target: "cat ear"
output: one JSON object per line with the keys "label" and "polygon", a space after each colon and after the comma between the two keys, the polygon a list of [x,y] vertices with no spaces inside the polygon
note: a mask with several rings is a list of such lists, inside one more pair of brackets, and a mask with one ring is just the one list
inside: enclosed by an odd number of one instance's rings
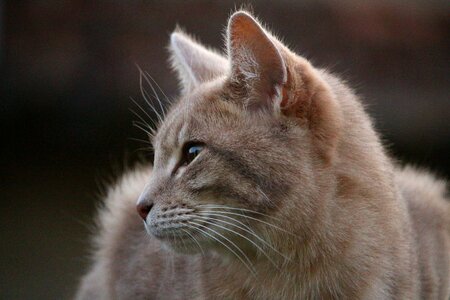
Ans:
{"label": "cat ear", "polygon": [[327,82],[333,82],[332,78],[323,79],[328,75],[316,69],[305,59],[292,53],[289,49],[263,29],[252,16],[245,12],[237,12],[231,16],[228,27],[228,51],[231,62],[231,80],[232,90],[237,92],[237,99],[245,99],[245,106],[251,109],[268,108],[294,120],[311,131],[319,153],[329,161],[332,161],[339,139],[342,123],[342,112],[336,98]]}
{"label": "cat ear", "polygon": [[231,63],[231,82],[238,85],[244,83],[246,89],[249,94],[247,106],[250,107],[254,106],[259,107],[262,105],[271,105],[280,101],[282,85],[287,81],[287,72],[285,63],[279,51],[271,38],[257,22],[252,16],[245,12],[240,11],[233,14],[229,20],[228,29],[228,53]]}
{"label": "cat ear", "polygon": [[179,30],[177,30],[171,34],[169,49],[171,53],[171,62],[172,66],[176,71],[181,82],[183,92],[189,92],[201,83],[215,78],[226,73],[228,68],[228,60],[217,53],[206,48]]}

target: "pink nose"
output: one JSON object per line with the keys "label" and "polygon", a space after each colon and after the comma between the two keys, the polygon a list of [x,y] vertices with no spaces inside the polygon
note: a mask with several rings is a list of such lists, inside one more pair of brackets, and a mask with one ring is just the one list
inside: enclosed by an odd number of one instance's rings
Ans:
{"label": "pink nose", "polygon": [[146,219],[149,213],[153,206],[153,203],[149,203],[146,201],[139,201],[136,208],[137,208],[137,211],[143,220],[146,221]]}

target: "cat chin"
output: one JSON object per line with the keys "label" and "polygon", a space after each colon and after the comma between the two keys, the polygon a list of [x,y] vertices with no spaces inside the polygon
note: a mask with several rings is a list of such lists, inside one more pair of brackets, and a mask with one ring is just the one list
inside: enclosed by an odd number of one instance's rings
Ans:
{"label": "cat chin", "polygon": [[190,242],[186,242],[185,240],[184,244],[182,241],[175,242],[171,241],[162,241],[161,245],[164,250],[171,251],[175,252],[179,254],[187,254],[192,255],[200,253],[202,253],[197,245]]}

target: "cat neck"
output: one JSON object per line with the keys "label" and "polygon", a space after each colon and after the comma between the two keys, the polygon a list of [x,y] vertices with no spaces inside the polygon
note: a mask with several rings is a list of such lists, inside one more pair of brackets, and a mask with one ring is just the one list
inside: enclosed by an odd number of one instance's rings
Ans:
{"label": "cat neck", "polygon": [[[207,295],[213,294],[212,298],[230,294],[235,298],[244,297],[253,294],[257,295],[261,298],[276,299],[281,297],[293,299],[305,297],[312,294],[322,286],[326,286],[333,277],[334,269],[331,264],[339,254],[338,246],[329,246],[338,243],[333,236],[323,235],[307,239],[308,234],[302,233],[292,227],[292,232],[281,234],[276,244],[272,244],[273,249],[267,247],[263,249],[265,253],[259,250],[249,251],[250,247],[244,248],[247,258],[239,259],[234,255],[219,253],[207,257],[202,260],[202,267]],[[317,226],[324,226],[324,224],[317,224]]]}
{"label": "cat neck", "polygon": [[[371,229],[380,218],[368,203],[376,201],[385,203],[394,202],[388,193],[375,192],[368,194],[367,189],[347,177],[336,176],[329,178],[327,183],[328,189],[319,203],[324,206],[323,209],[315,209],[315,215],[310,215],[310,222],[298,222],[300,208],[284,210],[285,224],[282,228],[289,228],[289,233],[274,229],[272,233],[277,233],[270,237],[271,245],[274,249],[264,248],[267,255],[258,250],[247,251],[252,247],[244,248],[253,271],[244,265],[242,261],[231,255],[216,254],[202,261],[203,272],[208,292],[218,291],[223,295],[233,295],[237,298],[254,293],[255,298],[276,299],[317,298],[319,290],[321,298],[361,298],[361,291],[369,288],[364,273],[370,263],[366,253],[371,253],[369,247],[377,247],[360,241],[371,236]],[[341,188],[336,188],[337,184],[332,184],[332,181],[339,182]],[[372,220],[364,219],[366,215],[371,216]],[[354,216],[356,210],[360,215]]]}

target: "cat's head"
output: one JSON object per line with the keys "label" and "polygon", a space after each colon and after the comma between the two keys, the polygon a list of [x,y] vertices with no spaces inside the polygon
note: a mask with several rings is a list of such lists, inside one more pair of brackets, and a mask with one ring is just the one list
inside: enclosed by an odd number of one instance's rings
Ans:
{"label": "cat's head", "polygon": [[339,106],[330,88],[308,61],[294,54],[271,35],[248,13],[240,11],[230,17],[227,32],[227,55],[223,56],[204,47],[181,31],[172,33],[170,46],[172,65],[177,72],[182,86],[182,95],[170,110],[154,137],[155,160],[152,175],[138,202],[138,210],[149,232],[174,249],[181,251],[198,251],[212,248],[242,257],[241,251],[250,252],[270,249],[276,239],[291,233],[293,221],[301,225],[312,221],[320,207],[317,201],[322,173],[334,163],[341,123]]}

